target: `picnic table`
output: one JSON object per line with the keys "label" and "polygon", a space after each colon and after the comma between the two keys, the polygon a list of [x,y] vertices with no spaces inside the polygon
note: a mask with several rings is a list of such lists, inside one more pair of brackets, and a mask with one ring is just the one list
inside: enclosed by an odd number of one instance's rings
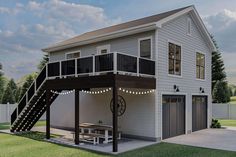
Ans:
{"label": "picnic table", "polygon": [[[104,139],[103,143],[108,143],[112,141],[112,135],[108,135],[110,134],[108,133],[113,131],[113,127],[108,125],[95,124],[89,123],[81,123],[79,126],[81,130],[81,135],[84,134],[89,135],[87,136],[91,135],[96,134],[96,137],[98,142],[95,143],[98,144],[99,142],[99,138],[103,138]],[[121,138],[121,132],[119,132],[118,140],[119,139]],[[88,132],[87,134],[85,131],[86,129]],[[104,135],[103,133],[104,131]]]}

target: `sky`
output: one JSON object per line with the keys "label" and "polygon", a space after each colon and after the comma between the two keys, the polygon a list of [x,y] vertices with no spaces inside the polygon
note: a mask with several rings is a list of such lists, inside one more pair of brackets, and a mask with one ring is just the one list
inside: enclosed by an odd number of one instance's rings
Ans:
{"label": "sky", "polygon": [[84,32],[92,30],[151,15],[194,4],[210,33],[214,35],[223,57],[229,82],[236,85],[236,0],[230,0],[157,0],[126,0],[47,0],[49,1],[41,0],[34,1],[22,0],[0,0],[0,61],[3,65],[4,70],[7,77],[17,80],[23,76],[37,70],[37,66],[44,53],[40,50],[52,44],[80,34]]}

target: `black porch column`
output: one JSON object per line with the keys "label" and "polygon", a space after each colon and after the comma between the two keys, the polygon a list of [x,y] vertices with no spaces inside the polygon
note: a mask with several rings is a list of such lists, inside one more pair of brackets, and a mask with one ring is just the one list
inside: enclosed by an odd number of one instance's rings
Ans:
{"label": "black porch column", "polygon": [[46,90],[46,139],[50,139],[50,91],[48,90]]}
{"label": "black porch column", "polygon": [[79,91],[77,88],[75,91],[75,143],[76,145],[79,144],[80,140],[79,142],[79,104],[80,106],[79,101]]}
{"label": "black porch column", "polygon": [[118,102],[118,96],[117,87],[115,84],[113,87],[113,152],[117,152],[118,150],[118,143],[117,139],[118,133],[118,104],[117,106]]}

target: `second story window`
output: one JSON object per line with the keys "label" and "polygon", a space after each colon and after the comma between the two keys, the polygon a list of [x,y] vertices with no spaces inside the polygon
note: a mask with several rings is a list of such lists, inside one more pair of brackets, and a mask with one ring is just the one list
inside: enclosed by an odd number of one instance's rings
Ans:
{"label": "second story window", "polygon": [[151,59],[151,50],[152,52],[151,48],[152,50],[151,43],[151,37],[146,38],[140,39],[139,40],[139,51],[140,57],[145,58]]}
{"label": "second story window", "polygon": [[110,53],[110,45],[101,45],[103,46],[98,46],[97,49],[97,53],[99,54],[103,54]]}
{"label": "second story window", "polygon": [[169,61],[169,74],[174,75],[179,75],[180,77],[181,73],[181,46],[171,43],[169,43],[169,51],[168,55]]}
{"label": "second story window", "polygon": [[65,54],[65,58],[68,59],[79,58],[80,56],[80,51],[76,52],[70,52]]}
{"label": "second story window", "polygon": [[196,78],[199,79],[205,79],[205,55],[201,53],[197,52],[196,55]]}

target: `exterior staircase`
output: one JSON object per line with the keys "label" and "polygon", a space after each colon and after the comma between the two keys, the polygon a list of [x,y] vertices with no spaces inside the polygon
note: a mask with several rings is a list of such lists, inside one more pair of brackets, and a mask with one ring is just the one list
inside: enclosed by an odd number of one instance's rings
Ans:
{"label": "exterior staircase", "polygon": [[[46,110],[46,93],[45,86],[47,79],[46,75],[47,71],[45,66],[44,68],[32,84],[20,101],[18,105],[14,111],[11,116],[11,126],[10,131],[12,132],[29,131],[41,117],[45,112]],[[58,94],[51,93],[50,96],[50,104],[57,98]]]}

